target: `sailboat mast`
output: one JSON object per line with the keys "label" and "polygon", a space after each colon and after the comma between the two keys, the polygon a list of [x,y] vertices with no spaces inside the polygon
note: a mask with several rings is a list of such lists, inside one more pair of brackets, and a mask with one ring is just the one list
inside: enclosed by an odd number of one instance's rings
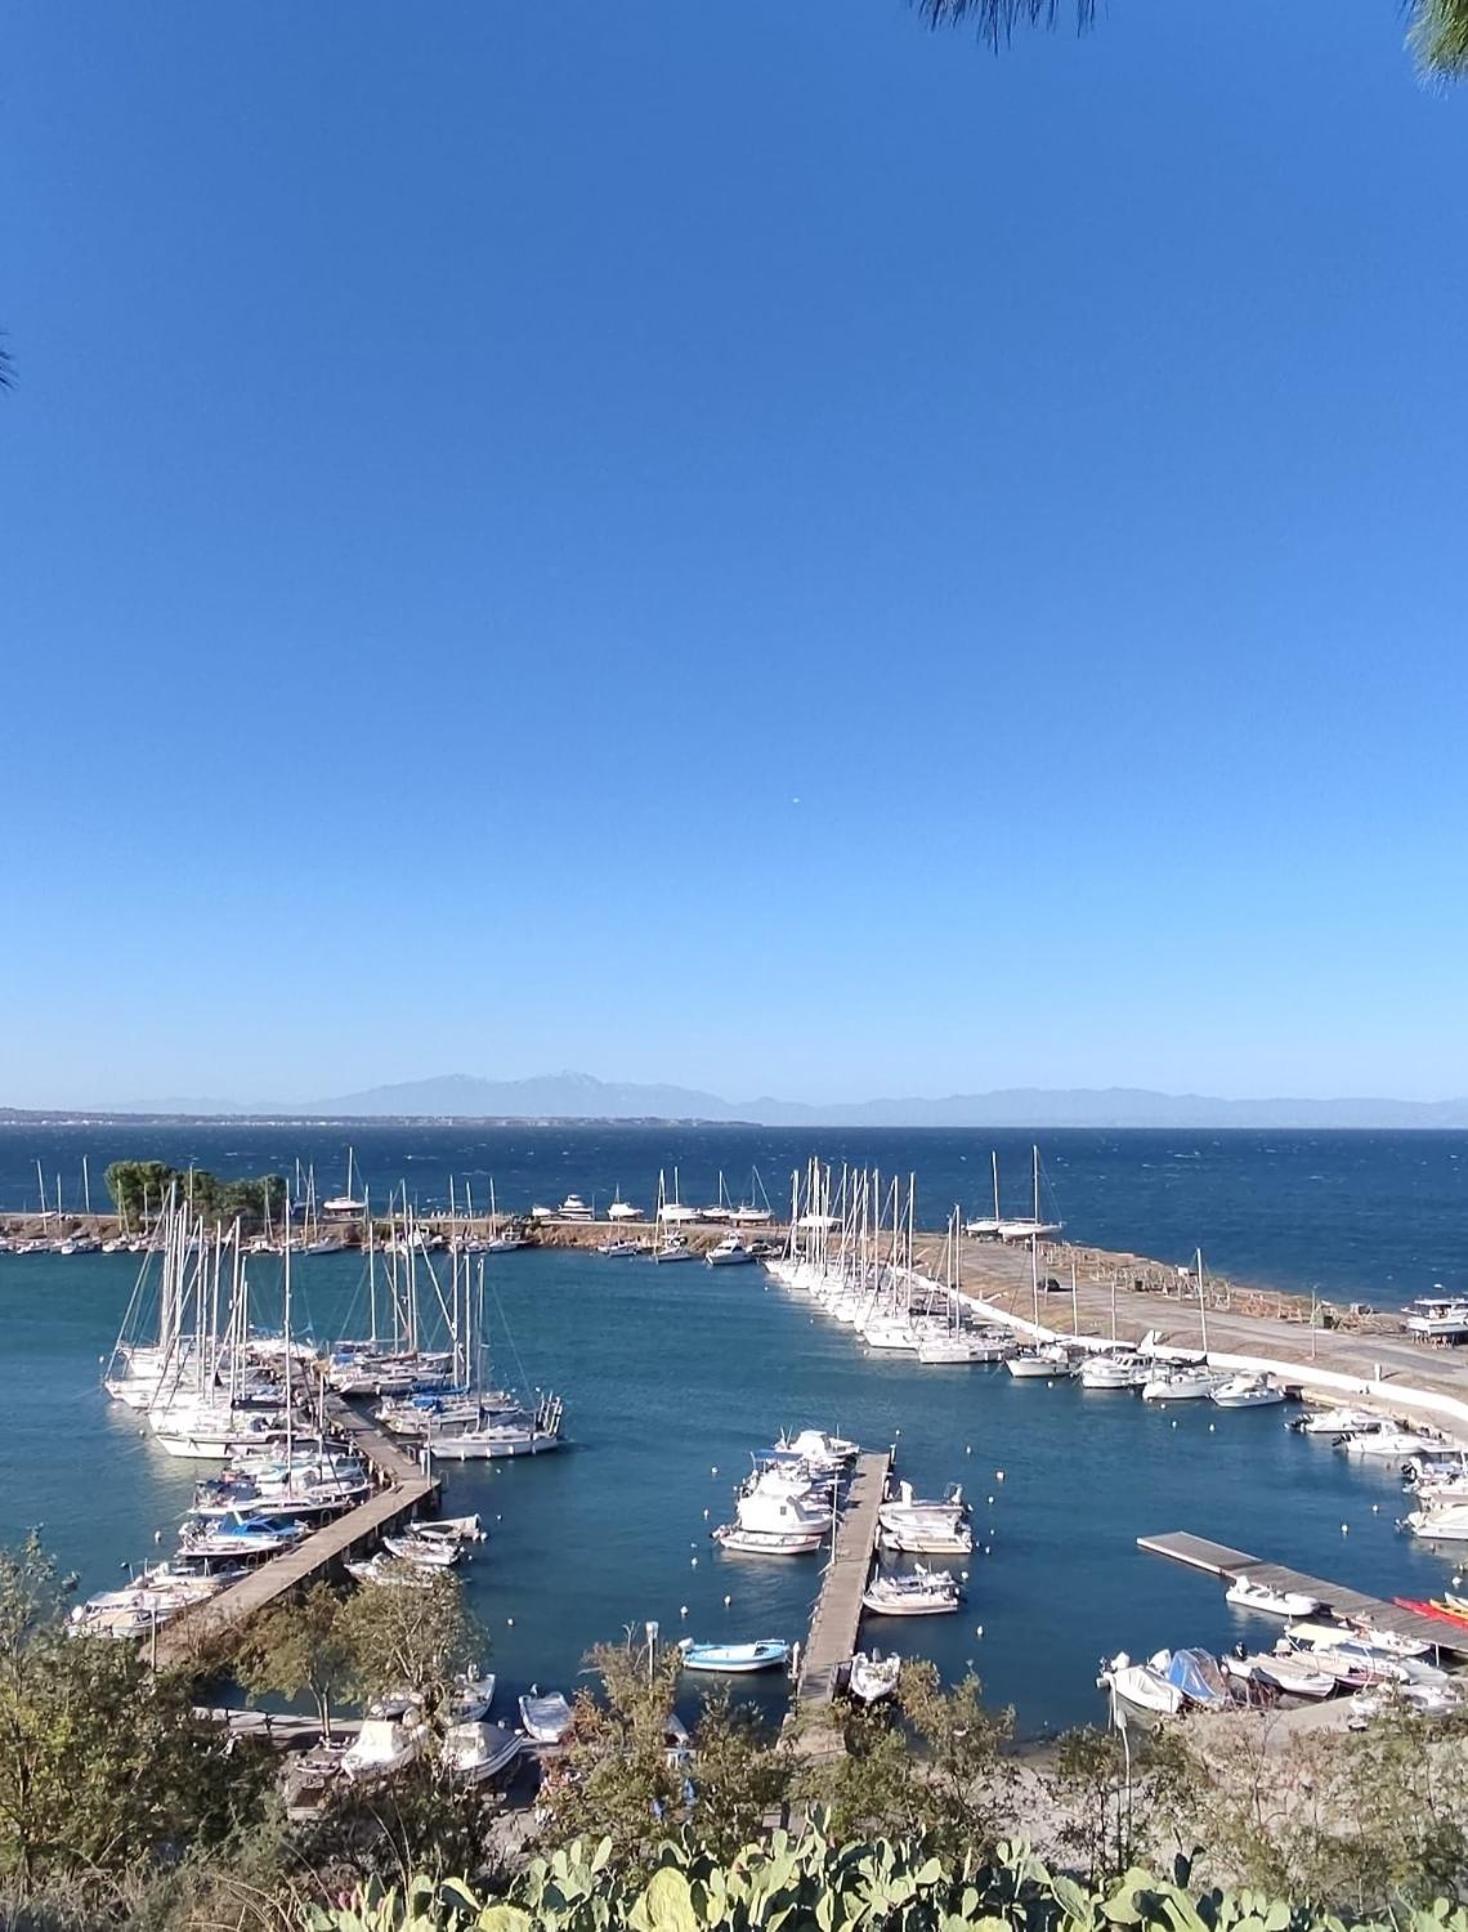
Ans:
{"label": "sailboat mast", "polygon": [[1204,1285],[1203,1259],[1200,1246],[1196,1252],[1196,1278],[1199,1303],[1202,1349],[1206,1358],[1208,1348],[1206,1304]]}

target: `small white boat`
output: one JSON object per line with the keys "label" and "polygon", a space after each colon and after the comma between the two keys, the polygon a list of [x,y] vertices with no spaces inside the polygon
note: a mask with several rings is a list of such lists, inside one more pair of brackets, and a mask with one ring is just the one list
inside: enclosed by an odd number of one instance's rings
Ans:
{"label": "small white boat", "polygon": [[369,1587],[408,1588],[426,1590],[433,1588],[433,1574],[424,1568],[379,1554],[364,1560],[346,1560],[343,1567],[356,1582]]}
{"label": "small white boat", "polygon": [[632,1258],[643,1252],[642,1244],[637,1239],[617,1237],[615,1236],[598,1245],[597,1253],[609,1258]]}
{"label": "small white boat", "polygon": [[857,1652],[853,1657],[849,1669],[847,1688],[850,1695],[859,1702],[870,1705],[893,1694],[897,1688],[901,1669],[901,1658],[896,1656],[882,1658],[876,1653]]}
{"label": "small white boat", "polygon": [[1357,1459],[1395,1461],[1403,1464],[1411,1457],[1439,1447],[1439,1438],[1412,1432],[1391,1421],[1384,1421],[1371,1428],[1344,1435],[1334,1444],[1349,1457]]}
{"label": "small white boat", "polygon": [[533,1685],[531,1691],[518,1700],[522,1725],[527,1736],[535,1743],[545,1745],[560,1744],[569,1733],[574,1716],[567,1700],[560,1692],[541,1693]]}
{"label": "small white boat", "polygon": [[1280,1405],[1286,1400],[1285,1390],[1268,1376],[1244,1373],[1233,1376],[1211,1390],[1211,1399],[1217,1406],[1240,1409]]}
{"label": "small white boat", "polygon": [[1098,1685],[1140,1711],[1172,1716],[1183,1709],[1185,1699],[1181,1687],[1169,1681],[1161,1661],[1165,1656],[1170,1663],[1170,1655],[1164,1652],[1146,1664],[1135,1663],[1124,1650],[1104,1664],[1097,1678]]}
{"label": "small white boat", "polygon": [[462,1552],[458,1541],[442,1538],[428,1538],[411,1535],[384,1535],[383,1548],[394,1558],[427,1570],[446,1570],[453,1567],[459,1562]]}
{"label": "small white boat", "polygon": [[1133,1352],[1115,1352],[1104,1351],[1090,1354],[1081,1365],[1078,1377],[1081,1386],[1087,1390],[1128,1391],[1142,1387],[1152,1377],[1153,1367],[1147,1359]]}
{"label": "small white boat", "polygon": [[1239,1608],[1286,1619],[1314,1616],[1324,1608],[1320,1599],[1302,1592],[1276,1589],[1268,1585],[1256,1582],[1246,1574],[1237,1576],[1225,1593],[1227,1602]]}
{"label": "small white boat", "polygon": [[1046,1344],[1042,1346],[1022,1348],[1008,1357],[1005,1365],[1009,1374],[1016,1379],[1048,1379],[1069,1377],[1073,1371],[1069,1353],[1060,1344]]}
{"label": "small white boat", "polygon": [[422,1734],[419,1728],[394,1717],[375,1718],[369,1717],[363,1720],[357,1736],[341,1756],[341,1772],[347,1778],[360,1781],[386,1776],[414,1761],[421,1754]]}
{"label": "small white boat", "polygon": [[948,1572],[936,1572],[917,1566],[912,1573],[900,1575],[878,1575],[871,1580],[862,1596],[862,1604],[871,1614],[891,1616],[912,1616],[956,1613],[961,1601],[961,1594],[957,1580]]}
{"label": "small white boat", "polygon": [[783,1640],[762,1640],[741,1644],[696,1642],[685,1638],[679,1645],[684,1668],[693,1671],[726,1674],[748,1674],[785,1666],[789,1662],[791,1646]]}
{"label": "small white boat", "polygon": [[444,1765],[455,1779],[472,1785],[490,1781],[516,1761],[523,1749],[523,1740],[514,1732],[502,1726],[475,1720],[468,1720],[452,1724],[444,1736],[441,1749]]}

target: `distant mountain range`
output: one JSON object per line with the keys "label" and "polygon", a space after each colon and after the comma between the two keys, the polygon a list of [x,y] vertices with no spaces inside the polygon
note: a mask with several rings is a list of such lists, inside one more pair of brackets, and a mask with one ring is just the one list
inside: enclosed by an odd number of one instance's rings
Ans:
{"label": "distant mountain range", "polygon": [[[458,1074],[382,1086],[308,1103],[233,1103],[214,1098],[157,1100],[86,1109],[44,1110],[49,1116],[64,1114],[339,1119],[378,1118],[467,1118],[501,1120],[689,1120],[797,1127],[1006,1127],[1338,1129],[1468,1128],[1468,1099],[1410,1102],[1378,1098],[1233,1100],[1123,1088],[1065,1090],[1014,1088],[935,1099],[892,1098],[853,1103],[812,1104],[768,1098],[731,1102],[711,1093],[669,1085],[605,1082],[583,1073],[566,1072],[508,1081]],[[0,1110],[0,1118],[15,1117],[16,1110]]]}

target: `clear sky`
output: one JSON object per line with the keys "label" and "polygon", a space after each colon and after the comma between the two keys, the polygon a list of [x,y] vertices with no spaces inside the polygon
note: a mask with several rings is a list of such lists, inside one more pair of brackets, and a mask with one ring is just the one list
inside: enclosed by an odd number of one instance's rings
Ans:
{"label": "clear sky", "polygon": [[1240,1094],[1468,1093],[1465,687],[1468,682],[1468,97],[1418,84],[1395,0],[1111,0],[1094,34],[1028,35],[1004,58],[923,26],[898,0],[257,0],[224,8],[185,0],[17,0],[0,49],[0,308],[18,384],[0,403],[0,1104],[44,1105],[190,1094],[303,1099],[448,1070],[515,1076],[555,1067],[806,1099],[1111,1082]]}

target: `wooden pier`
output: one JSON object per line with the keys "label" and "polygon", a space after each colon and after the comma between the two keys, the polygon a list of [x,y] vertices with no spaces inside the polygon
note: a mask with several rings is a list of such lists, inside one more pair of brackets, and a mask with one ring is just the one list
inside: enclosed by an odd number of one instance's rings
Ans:
{"label": "wooden pier", "polygon": [[797,1682],[796,1697],[800,1705],[829,1704],[836,1689],[839,1672],[857,1648],[863,1594],[869,1579],[876,1547],[879,1508],[884,1499],[892,1460],[891,1451],[862,1454],[858,1459],[845,1505],[839,1517],[833,1550],[813,1612]]}
{"label": "wooden pier", "polygon": [[372,1495],[204,1602],[178,1614],[146,1641],[150,1658],[158,1668],[182,1667],[192,1660],[216,1657],[251,1619],[296,1590],[335,1572],[346,1558],[367,1553],[386,1532],[436,1505],[441,1483],[380,1429],[336,1397],[329,1397],[325,1406],[328,1423],[366,1463],[382,1485]]}
{"label": "wooden pier", "polygon": [[1382,1631],[1468,1657],[1468,1629],[1456,1632],[1451,1625],[1418,1614],[1346,1586],[1303,1573],[1185,1532],[1173,1532],[1138,1538],[1138,1547],[1231,1582],[1239,1576],[1280,1591],[1296,1592],[1317,1598],[1336,1618],[1359,1619]]}

